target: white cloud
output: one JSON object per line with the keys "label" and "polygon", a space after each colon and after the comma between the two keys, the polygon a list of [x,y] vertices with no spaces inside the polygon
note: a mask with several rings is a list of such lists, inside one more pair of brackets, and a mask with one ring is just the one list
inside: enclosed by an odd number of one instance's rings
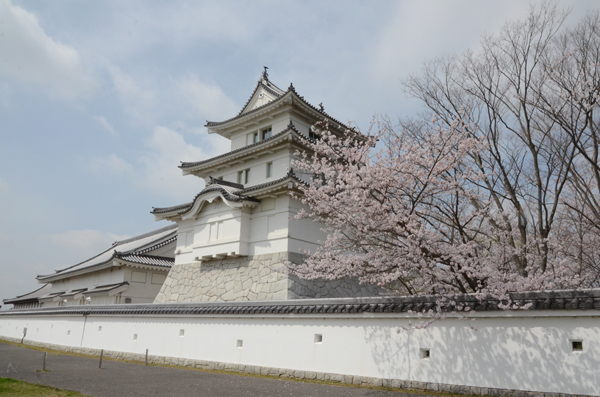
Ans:
{"label": "white cloud", "polygon": [[181,171],[177,166],[183,161],[197,161],[208,158],[208,154],[202,149],[186,142],[181,134],[166,127],[160,126],[155,128],[148,144],[150,151],[140,159],[144,166],[142,181],[144,186],[162,194],[179,199],[188,200],[202,188],[203,184],[201,179],[194,177],[183,178]]}
{"label": "white cloud", "polygon": [[112,233],[108,233],[95,230],[72,230],[66,232],[47,235],[47,239],[53,244],[63,249],[67,250],[69,254],[79,258],[83,261],[107,249],[116,241],[128,238],[130,236],[120,236]]}
{"label": "white cloud", "polygon": [[152,124],[155,117],[156,99],[156,95],[154,91],[146,88],[142,88],[140,84],[135,81],[132,77],[123,72],[117,67],[109,65],[108,69],[118,96],[120,102],[127,113],[135,120],[144,124]]}
{"label": "white cloud", "polygon": [[94,82],[86,72],[82,64],[79,54],[75,48],[58,42],[47,35],[40,26],[36,16],[22,8],[12,4],[10,0],[0,0],[0,73],[16,78],[22,82],[41,85],[49,89],[52,93],[65,98],[74,98],[85,94],[95,86]]}
{"label": "white cloud", "polygon": [[135,162],[129,163],[113,153],[107,156],[93,158],[89,163],[91,170],[97,174],[102,175],[109,173],[118,174],[129,179],[131,183],[149,191],[178,200],[189,200],[203,188],[204,184],[202,179],[190,176],[184,178],[178,166],[181,161],[200,161],[227,151],[229,147],[229,141],[219,136],[209,135],[197,135],[203,146],[199,147],[185,141],[184,136],[178,132],[164,126],[158,126],[154,130],[150,138],[146,143],[147,149]]}
{"label": "white cloud", "polygon": [[108,122],[106,118],[101,116],[94,116],[94,120],[95,120],[112,136],[117,136],[118,134],[110,122]]}
{"label": "white cloud", "polygon": [[108,70],[121,105],[124,110],[135,122],[144,126],[153,128],[157,125],[177,123],[173,120],[190,120],[197,124],[199,120],[217,120],[230,117],[239,111],[239,107],[222,90],[218,85],[211,85],[200,80],[196,74],[189,73],[182,77],[168,77],[161,79],[154,76],[145,76],[139,73],[134,75],[128,73],[115,66],[109,65]]}
{"label": "white cloud", "polygon": [[226,95],[223,92],[219,86],[205,84],[194,74],[190,74],[178,81],[173,81],[176,88],[175,95],[183,100],[186,105],[191,109],[193,119],[200,117],[210,120],[219,120],[228,118],[236,114],[239,110],[235,103]]}
{"label": "white cloud", "polygon": [[466,0],[449,2],[425,0],[417,2],[399,2],[376,37],[375,48],[375,55],[372,60],[372,74],[379,81],[394,81],[420,70],[423,62],[453,52],[462,52],[468,48],[475,48],[485,32],[497,32],[499,28],[506,20],[524,15],[528,6],[526,2],[518,1],[504,1],[500,10],[485,2],[475,2]]}
{"label": "white cloud", "polygon": [[94,158],[90,161],[90,165],[93,171],[99,174],[105,173],[106,171],[117,174],[131,174],[133,171],[133,167],[128,163],[124,160],[120,158],[115,154],[111,154],[105,157],[98,157]]}

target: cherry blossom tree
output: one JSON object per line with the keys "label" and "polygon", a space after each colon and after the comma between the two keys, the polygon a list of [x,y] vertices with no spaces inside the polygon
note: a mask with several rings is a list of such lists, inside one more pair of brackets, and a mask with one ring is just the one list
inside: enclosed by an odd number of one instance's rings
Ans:
{"label": "cherry blossom tree", "polygon": [[[353,278],[365,283],[377,284],[406,294],[459,293],[472,292],[504,298],[510,290],[564,288],[580,285],[585,275],[559,261],[543,268],[543,261],[527,246],[513,247],[517,216],[498,212],[488,190],[479,185],[489,177],[470,164],[472,157],[487,150],[487,142],[473,136],[470,126],[458,119],[449,126],[432,123],[420,129],[418,134],[406,132],[398,134],[384,126],[373,136],[361,136],[350,130],[343,136],[338,136],[324,128],[319,131],[320,139],[306,142],[311,151],[299,153],[299,160],[292,164],[297,172],[312,175],[312,183],[298,185],[302,193],[296,196],[310,209],[299,213],[298,218],[309,218],[323,223],[328,237],[301,265],[291,265],[295,274],[308,279],[330,279]],[[525,276],[515,264],[514,257],[528,259]],[[375,152],[377,141],[384,142],[384,147]]]}
{"label": "cherry blossom tree", "polygon": [[323,222],[328,239],[300,265],[290,265],[293,272],[306,279],[352,278],[409,294],[469,293],[506,299],[509,291],[576,288],[598,285],[599,276],[600,211],[597,118],[600,60],[599,19],[596,13],[587,17],[574,29],[562,28],[567,14],[548,3],[532,8],[526,19],[508,23],[498,35],[484,38],[481,50],[431,61],[420,75],[411,76],[405,83],[406,91],[423,102],[430,111],[425,117],[393,123],[387,121],[374,125],[374,135],[365,136],[350,128],[343,136],[329,131],[326,124],[317,125],[314,132],[321,138],[306,142],[308,150],[299,154],[293,168],[312,177],[312,183],[300,184],[298,197],[308,208],[297,216]]}

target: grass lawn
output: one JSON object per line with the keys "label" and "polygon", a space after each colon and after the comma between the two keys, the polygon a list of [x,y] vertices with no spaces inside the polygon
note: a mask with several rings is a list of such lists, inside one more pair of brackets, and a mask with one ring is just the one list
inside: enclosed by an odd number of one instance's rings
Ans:
{"label": "grass lawn", "polygon": [[0,393],[3,397],[24,396],[62,397],[64,397],[85,396],[79,393],[60,389],[52,387],[28,383],[23,381],[7,378],[0,378]]}

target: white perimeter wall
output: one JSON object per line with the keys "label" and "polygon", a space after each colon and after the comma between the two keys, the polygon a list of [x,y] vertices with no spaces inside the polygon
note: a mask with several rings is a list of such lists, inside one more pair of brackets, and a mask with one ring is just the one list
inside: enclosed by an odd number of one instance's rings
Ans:
{"label": "white perimeter wall", "polygon": [[[425,330],[401,331],[400,327],[407,325],[409,318],[387,313],[319,317],[314,315],[210,316],[171,317],[167,316],[82,316],[56,315],[0,316],[0,336],[22,338],[24,326],[28,329],[26,340],[63,345],[137,353],[144,353],[147,348],[151,355],[156,355],[300,370],[461,385],[589,395],[600,395],[600,323],[597,311],[545,311],[543,316],[499,312],[485,315],[473,322],[450,318],[435,323]],[[583,340],[583,351],[572,352],[572,340]],[[421,349],[430,349],[430,358],[422,358]],[[315,343],[315,334],[322,335],[322,343]],[[238,339],[243,341],[242,349],[237,347]]]}

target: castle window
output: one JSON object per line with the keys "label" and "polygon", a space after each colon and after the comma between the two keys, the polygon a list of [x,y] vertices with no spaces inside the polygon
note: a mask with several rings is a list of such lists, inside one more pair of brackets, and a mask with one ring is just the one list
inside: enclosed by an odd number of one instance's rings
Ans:
{"label": "castle window", "polygon": [[270,178],[272,176],[272,172],[273,164],[272,162],[268,162],[267,164],[266,162],[266,178]]}
{"label": "castle window", "polygon": [[259,138],[260,136],[258,132],[255,132],[253,135],[253,143],[255,143],[259,142]]}
{"label": "castle window", "polygon": [[263,141],[264,140],[270,138],[272,135],[272,129],[273,128],[270,127],[266,128],[261,131],[261,136]]}
{"label": "castle window", "polygon": [[237,175],[237,183],[240,184],[245,184],[249,183],[250,173],[250,169],[246,169],[246,170],[239,171]]}
{"label": "castle window", "polygon": [[147,274],[146,272],[136,271],[132,271],[131,280],[132,282],[141,283],[146,283],[146,278]]}

